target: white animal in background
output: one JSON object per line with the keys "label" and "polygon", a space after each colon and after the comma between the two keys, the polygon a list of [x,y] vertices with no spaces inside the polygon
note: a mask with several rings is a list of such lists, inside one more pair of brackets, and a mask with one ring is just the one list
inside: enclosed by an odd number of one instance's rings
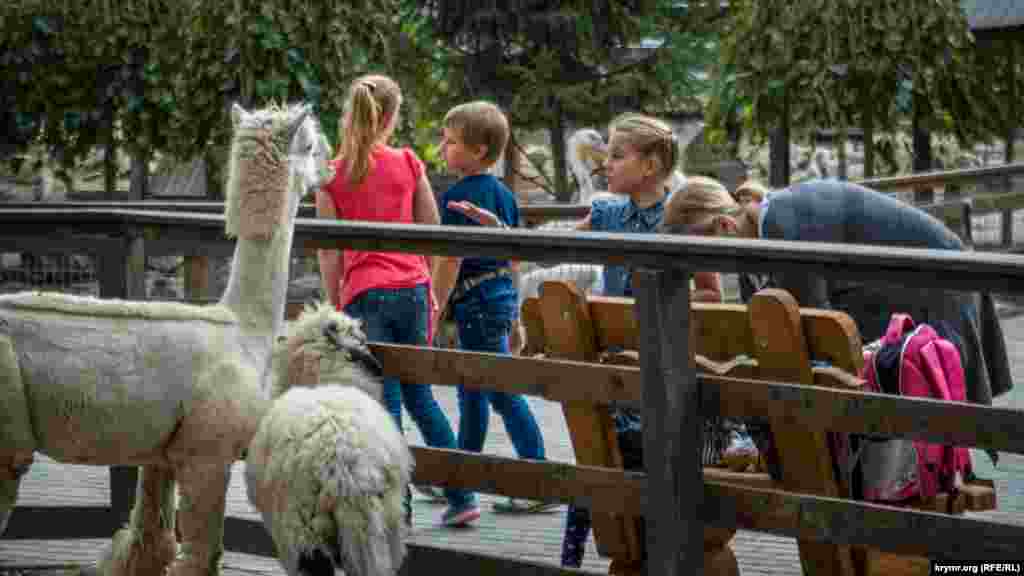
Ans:
{"label": "white animal in background", "polygon": [[520,307],[525,299],[533,297],[539,297],[540,286],[547,281],[569,281],[574,283],[578,289],[587,294],[600,294],[603,290],[603,266],[590,264],[562,264],[549,268],[539,268],[522,275],[519,284],[519,301]]}

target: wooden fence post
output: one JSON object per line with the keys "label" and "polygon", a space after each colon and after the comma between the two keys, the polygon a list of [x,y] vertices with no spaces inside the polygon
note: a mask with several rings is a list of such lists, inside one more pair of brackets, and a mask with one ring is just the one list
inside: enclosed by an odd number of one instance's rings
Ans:
{"label": "wooden fence post", "polygon": [[184,257],[184,285],[185,299],[190,301],[199,300],[204,300],[210,298],[210,260],[208,256],[189,254]]}
{"label": "wooden fence post", "polygon": [[639,270],[634,273],[637,318],[641,336],[640,353],[644,408],[644,461],[648,479],[645,538],[647,547],[646,574],[653,576],[701,575],[704,571],[703,558],[704,527],[700,520],[704,492],[701,454],[703,430],[699,409],[699,391],[693,359],[694,352],[690,311],[690,270],[673,268],[666,270]]}
{"label": "wooden fence post", "polygon": [[[98,274],[100,297],[139,300],[145,299],[145,258],[144,241],[140,230],[125,225],[122,230],[117,242],[111,242],[98,256]],[[121,524],[128,522],[134,501],[137,478],[137,467],[114,466],[110,468],[111,509]]]}

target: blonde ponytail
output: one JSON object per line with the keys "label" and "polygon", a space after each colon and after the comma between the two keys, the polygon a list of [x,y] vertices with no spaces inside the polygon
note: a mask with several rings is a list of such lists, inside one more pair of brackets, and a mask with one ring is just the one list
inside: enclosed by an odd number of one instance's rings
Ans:
{"label": "blonde ponytail", "polygon": [[357,78],[350,86],[345,106],[344,118],[338,134],[339,146],[337,158],[341,163],[350,183],[357,185],[363,181],[371,168],[370,154],[374,145],[378,142],[392,117],[397,111],[401,102],[401,94],[397,83],[385,76],[370,75]]}

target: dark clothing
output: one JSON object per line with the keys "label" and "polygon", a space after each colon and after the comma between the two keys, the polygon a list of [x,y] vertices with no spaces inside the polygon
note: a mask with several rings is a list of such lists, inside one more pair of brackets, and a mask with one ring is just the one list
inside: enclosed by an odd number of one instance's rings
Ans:
{"label": "dark clothing", "polygon": [[[499,180],[491,174],[480,174],[463,178],[453,185],[443,194],[440,205],[441,225],[479,226],[480,224],[459,213],[447,208],[449,201],[468,201],[495,214],[499,219],[510,227],[519,227],[519,210],[515,195]],[[462,260],[457,284],[461,284],[465,279],[509,267],[511,263],[506,259],[467,257]]]}
{"label": "dark clothing", "polygon": [[[994,397],[1009,391],[1012,385],[1005,343],[991,295],[922,288],[906,288],[876,281],[835,280],[801,272],[773,275],[772,284],[790,292],[802,306],[842,310],[854,318],[865,344],[882,336],[893,312],[907,313],[918,323],[947,326],[961,336],[968,402],[990,405]],[[834,180],[815,180],[801,183],[769,195],[762,217],[761,238],[772,239],[878,245],[953,250],[964,250],[964,244],[941,221],[906,203],[858,185]]]}
{"label": "dark clothing", "polygon": [[[507,259],[477,258],[463,258],[456,285],[450,300],[452,316],[457,326],[460,349],[509,355],[509,337],[512,323],[518,316],[518,293],[510,275],[506,272],[486,280],[479,277],[508,269],[511,263]],[[498,411],[519,457],[544,461],[545,455],[542,433],[523,395],[469,388],[459,385],[457,389],[460,411],[458,442],[460,449],[476,452],[482,451],[488,429],[491,405]],[[509,227],[518,227],[519,211],[515,196],[501,181],[488,173],[463,178],[444,193],[441,202],[442,225],[475,226],[481,225],[447,207],[449,201],[469,201],[492,212]],[[464,281],[475,278],[482,281],[465,290],[460,288]]]}

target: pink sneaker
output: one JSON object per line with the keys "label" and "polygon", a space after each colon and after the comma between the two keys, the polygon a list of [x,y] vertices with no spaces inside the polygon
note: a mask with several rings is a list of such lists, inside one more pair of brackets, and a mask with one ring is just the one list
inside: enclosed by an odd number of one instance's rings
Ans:
{"label": "pink sneaker", "polygon": [[480,517],[481,513],[478,504],[474,501],[460,507],[449,507],[444,513],[442,517],[442,525],[449,527],[464,527],[469,525]]}

